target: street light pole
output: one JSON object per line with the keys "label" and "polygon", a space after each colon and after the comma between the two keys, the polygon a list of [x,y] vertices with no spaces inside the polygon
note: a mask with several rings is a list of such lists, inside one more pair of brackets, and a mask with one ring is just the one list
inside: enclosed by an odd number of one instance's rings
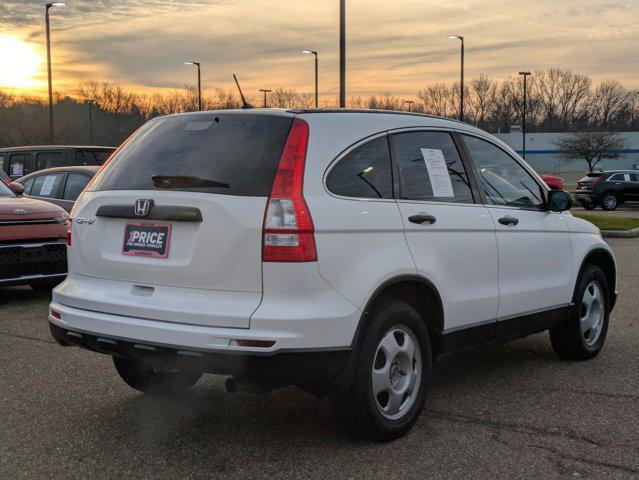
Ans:
{"label": "street light pole", "polygon": [[190,62],[185,62],[185,64],[190,65],[194,65],[197,67],[198,85],[198,111],[202,111],[202,99],[201,78],[201,66],[199,62],[195,62],[194,61]]}
{"label": "street light pole", "polygon": [[461,72],[460,95],[460,105],[459,120],[464,122],[464,65],[465,61],[464,60],[465,52],[464,35],[449,35],[448,38],[451,39],[459,39],[461,42]]}
{"label": "street light pole", "polygon": [[522,124],[522,154],[524,161],[526,158],[526,125],[527,103],[527,77],[532,73],[526,71],[524,72],[519,72],[519,75],[523,76],[523,101]]}
{"label": "street light pole", "polygon": [[93,116],[92,107],[93,103],[91,99],[86,102],[88,104],[89,110],[89,121],[90,141],[90,145],[94,145],[93,126]]}
{"label": "street light pole", "polygon": [[339,90],[340,98],[340,108],[346,108],[346,80],[345,76],[346,52],[345,20],[345,0],[340,0],[340,92]]}
{"label": "street light pole", "polygon": [[267,108],[267,93],[269,93],[273,91],[270,89],[259,89],[260,92],[263,92],[264,98],[263,104],[264,108]]}
{"label": "street light pole", "polygon": [[53,7],[65,7],[65,2],[53,2],[45,4],[45,14],[46,36],[47,58],[48,84],[49,115],[49,124],[50,144],[54,144],[55,140],[53,114],[53,97],[52,76],[51,55],[50,32],[50,17],[49,10]]}
{"label": "street light pole", "polygon": [[314,55],[315,77],[315,108],[318,108],[318,57],[318,53],[317,51],[307,50],[302,50],[301,53],[306,54],[310,54]]}
{"label": "street light pole", "polygon": [[414,105],[415,101],[411,100],[404,100],[404,103],[408,104],[408,112],[411,112],[411,109],[413,103]]}

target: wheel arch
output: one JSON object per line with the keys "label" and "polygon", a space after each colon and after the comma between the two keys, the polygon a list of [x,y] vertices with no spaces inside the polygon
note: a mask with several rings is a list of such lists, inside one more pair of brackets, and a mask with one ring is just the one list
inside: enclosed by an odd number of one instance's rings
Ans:
{"label": "wheel arch", "polygon": [[582,261],[575,285],[575,289],[573,295],[573,302],[576,301],[575,297],[580,278],[588,265],[594,265],[599,267],[603,272],[608,282],[610,297],[610,303],[611,311],[614,306],[616,298],[616,283],[617,279],[616,270],[616,266],[614,258],[610,252],[602,248],[598,248],[588,252]]}
{"label": "wheel arch", "polygon": [[427,327],[431,343],[432,357],[436,357],[442,345],[442,339],[441,334],[444,327],[444,318],[443,305],[440,294],[434,284],[425,277],[417,275],[401,275],[387,280],[377,287],[369,299],[361,315],[352,343],[353,350],[358,350],[370,318],[370,314],[377,304],[385,300],[392,299],[402,300],[416,308],[420,314]]}
{"label": "wheel arch", "polygon": [[600,195],[601,200],[603,201],[603,198],[608,194],[614,194],[617,199],[618,205],[624,203],[624,196],[622,191],[611,187],[609,187],[602,191]]}

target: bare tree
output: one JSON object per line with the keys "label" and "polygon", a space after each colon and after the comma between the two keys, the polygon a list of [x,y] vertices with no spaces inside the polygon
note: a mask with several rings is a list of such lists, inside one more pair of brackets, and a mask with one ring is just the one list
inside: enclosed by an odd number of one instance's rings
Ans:
{"label": "bare tree", "polygon": [[597,87],[593,96],[591,108],[592,116],[591,121],[596,128],[605,129],[614,129],[623,123],[622,114],[630,101],[629,95],[627,91],[618,81],[613,80],[609,80],[603,82]]}
{"label": "bare tree", "polygon": [[472,123],[482,128],[487,128],[490,115],[494,108],[497,97],[497,83],[483,74],[478,77],[474,78],[470,81],[470,85],[468,103],[468,108],[465,115],[470,119]]}
{"label": "bare tree", "polygon": [[419,90],[417,94],[418,100],[418,105],[421,111],[427,113],[444,117],[453,117],[458,114],[459,109],[457,101],[453,97],[459,92],[454,87],[441,83],[427,86],[424,90]]}
{"label": "bare tree", "polygon": [[573,133],[563,137],[555,143],[562,154],[564,160],[568,162],[577,161],[585,161],[588,165],[589,171],[592,172],[598,163],[607,159],[616,159],[620,156],[620,151],[627,148],[627,144],[619,134],[610,132],[587,132],[585,133]]}
{"label": "bare tree", "polygon": [[271,94],[271,104],[277,108],[311,108],[314,104],[314,95],[306,93],[299,94],[295,89],[276,88]]}
{"label": "bare tree", "polygon": [[386,92],[378,96],[373,96],[367,99],[366,103],[367,109],[390,110],[398,111],[402,109],[402,100],[401,98],[390,93]]}

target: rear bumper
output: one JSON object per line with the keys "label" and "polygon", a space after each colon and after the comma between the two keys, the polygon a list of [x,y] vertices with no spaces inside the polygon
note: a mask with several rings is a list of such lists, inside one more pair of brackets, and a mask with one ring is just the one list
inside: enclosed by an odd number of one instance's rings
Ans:
{"label": "rear bumper", "polygon": [[181,346],[161,344],[117,337],[99,335],[67,328],[54,323],[55,319],[50,318],[49,325],[52,336],[61,346],[76,346],[99,353],[158,364],[177,366],[184,365],[192,366],[196,364],[208,373],[235,375],[241,377],[253,378],[259,381],[278,382],[282,384],[295,384],[321,382],[338,378],[344,371],[351,357],[351,351],[346,349],[330,350],[314,350],[282,351],[271,353],[185,348]]}
{"label": "rear bumper", "polygon": [[66,241],[60,240],[58,241],[32,242],[4,244],[0,244],[0,286],[44,283],[61,281],[65,278],[67,270],[66,247]]}
{"label": "rear bumper", "polygon": [[593,203],[598,203],[600,200],[600,196],[593,193],[593,191],[574,191],[573,193],[575,197],[578,202]]}
{"label": "rear bumper", "polygon": [[[62,328],[109,337],[130,339],[151,344],[173,345],[183,349],[268,354],[279,352],[306,350],[333,350],[350,348],[362,312],[337,292],[319,276],[317,263],[303,264],[272,264],[263,266],[264,290],[255,304],[239,299],[232,302],[222,301],[235,292],[208,292],[204,301],[202,292],[191,289],[171,289],[156,287],[150,295],[143,297],[137,294],[137,286],[126,282],[117,282],[70,274],[65,281],[54,290],[50,308],[60,314],[59,319],[49,315],[50,322]],[[242,340],[272,342],[266,348],[241,346]]]}

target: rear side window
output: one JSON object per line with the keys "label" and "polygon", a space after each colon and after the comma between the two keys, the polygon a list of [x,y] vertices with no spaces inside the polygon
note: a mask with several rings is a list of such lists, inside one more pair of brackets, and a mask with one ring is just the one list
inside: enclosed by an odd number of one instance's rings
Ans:
{"label": "rear side window", "polygon": [[69,173],[65,186],[62,198],[65,200],[75,201],[79,195],[89,182],[90,178],[89,176],[82,174],[73,173]]}
{"label": "rear side window", "polygon": [[56,197],[64,174],[51,174],[49,175],[41,175],[36,177],[32,186],[30,195],[39,197],[52,198]]}
{"label": "rear side window", "polygon": [[393,185],[388,138],[384,136],[359,146],[343,158],[332,168],[327,177],[326,183],[328,190],[336,195],[359,198],[380,198],[389,199],[393,198]]}
{"label": "rear side window", "polygon": [[28,180],[23,184],[24,190],[23,194],[24,193],[26,195],[30,195],[33,184],[35,180],[36,179],[32,178]]}
{"label": "rear side window", "polygon": [[188,114],[158,118],[150,121],[128,142],[97,177],[91,188],[95,191],[110,190],[155,190],[164,189],[247,196],[268,197],[282,151],[292,122],[292,117],[240,113],[216,113],[212,114]]}
{"label": "rear side window", "polygon": [[454,142],[450,134],[443,132],[408,132],[394,135],[393,140],[396,161],[399,172],[400,190],[400,198],[411,200],[436,201],[466,203],[473,203],[473,198],[468,176]]}
{"label": "rear side window", "polygon": [[618,173],[620,174],[615,174],[609,178],[609,181],[625,181],[624,174],[622,174]]}
{"label": "rear side window", "polygon": [[61,152],[46,152],[42,153],[38,153],[36,159],[36,170],[39,170],[56,167],[60,167],[65,165],[64,154]]}
{"label": "rear side window", "polygon": [[14,154],[10,155],[9,160],[9,174],[12,179],[15,179],[32,172],[31,163],[28,155],[20,153],[21,154]]}
{"label": "rear side window", "polygon": [[111,154],[111,151],[82,150],[76,150],[75,153],[74,165],[81,166],[101,166]]}

